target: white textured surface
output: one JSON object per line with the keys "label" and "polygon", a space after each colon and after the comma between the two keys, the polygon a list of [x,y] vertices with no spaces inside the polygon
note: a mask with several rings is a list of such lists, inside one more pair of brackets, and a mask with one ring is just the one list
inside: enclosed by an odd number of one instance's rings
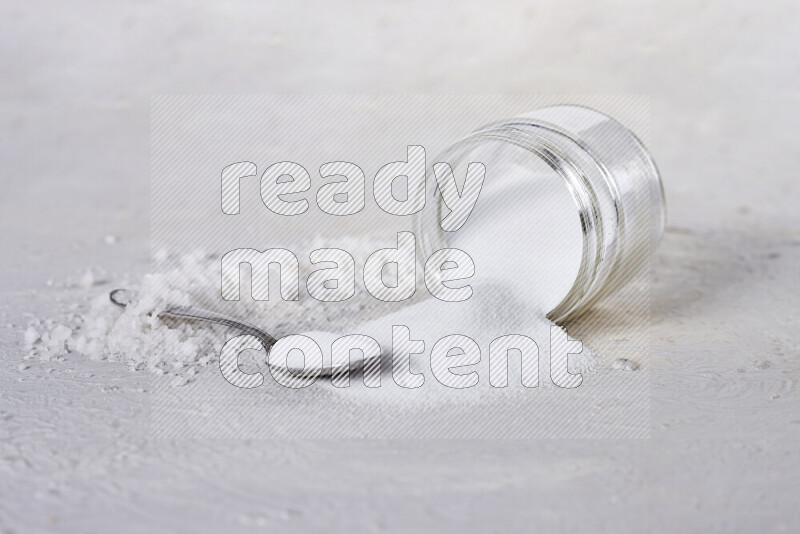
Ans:
{"label": "white textured surface", "polygon": [[669,228],[654,262],[652,394],[653,436],[647,441],[415,442],[147,442],[147,378],[108,364],[76,360],[22,366],[22,328],[3,327],[0,336],[0,526],[11,532],[290,530],[381,531],[437,529],[455,531],[715,532],[799,531],[800,332],[800,224],[797,137],[800,97],[797,26],[800,9],[794,2],[677,2],[627,3],[553,2],[537,5],[462,2],[434,7],[424,2],[386,6],[324,6],[304,2],[194,5],[148,2],[122,7],[110,3],[9,1],[2,4],[2,134],[2,323],[26,324],[25,311],[44,316],[66,309],[79,291],[46,287],[46,280],[80,279],[87,267],[101,266],[111,273],[143,273],[148,264],[148,100],[152,93],[381,92],[490,93],[644,93],[652,95],[650,146],[665,178]]}

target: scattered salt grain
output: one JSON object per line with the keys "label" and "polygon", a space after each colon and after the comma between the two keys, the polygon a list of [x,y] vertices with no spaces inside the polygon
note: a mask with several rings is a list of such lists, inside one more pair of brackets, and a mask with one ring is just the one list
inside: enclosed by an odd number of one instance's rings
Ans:
{"label": "scattered salt grain", "polygon": [[90,268],[89,270],[85,271],[81,277],[78,283],[80,287],[85,288],[91,288],[95,283],[95,278],[94,274]]}
{"label": "scattered salt grain", "polygon": [[640,364],[634,361],[627,358],[619,358],[612,363],[612,369],[618,370],[631,371],[636,371],[640,369]]}
{"label": "scattered salt grain", "polygon": [[29,326],[26,330],[24,334],[24,343],[25,349],[30,351],[33,347],[35,343],[41,339],[41,335],[33,326]]}
{"label": "scattered salt grain", "polygon": [[57,350],[64,349],[73,332],[72,329],[62,324],[58,324],[51,332],[49,336],[49,344],[52,350]]}
{"label": "scattered salt grain", "polygon": [[189,383],[190,379],[184,376],[176,376],[171,382],[171,386],[174,387],[180,387],[184,386]]}

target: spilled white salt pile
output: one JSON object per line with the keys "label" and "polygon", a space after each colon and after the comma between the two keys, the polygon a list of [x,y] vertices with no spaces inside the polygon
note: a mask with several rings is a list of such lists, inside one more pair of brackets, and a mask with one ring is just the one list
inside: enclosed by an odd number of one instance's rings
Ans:
{"label": "spilled white salt pile", "polygon": [[[458,303],[442,302],[432,299],[405,307],[388,315],[371,319],[358,326],[357,333],[375,338],[384,354],[392,352],[392,325],[407,325],[414,339],[424,340],[427,354],[437,340],[454,333],[467,335],[487,346],[492,339],[509,334],[521,334],[534,339],[544,351],[551,337],[550,328],[553,324],[545,317],[569,292],[578,274],[583,248],[581,223],[572,197],[562,178],[546,166],[543,161],[516,147],[503,143],[489,148],[487,154],[477,153],[466,160],[493,161],[489,164],[493,172],[485,180],[479,199],[466,223],[461,229],[446,236],[447,246],[466,251],[475,263],[475,274],[468,280],[474,294],[468,300]],[[302,332],[316,341],[322,349],[324,368],[333,365],[329,340],[350,332],[316,332]],[[582,372],[594,369],[594,355],[587,348],[578,355],[570,355],[570,369]]]}
{"label": "spilled white salt pile", "polygon": [[[232,336],[232,329],[205,322],[177,321],[158,317],[167,306],[194,306],[219,311],[254,324],[277,336],[313,328],[348,328],[384,305],[362,291],[344,303],[329,307],[302,293],[299,300],[289,302],[278,299],[259,301],[245,298],[236,302],[223,302],[220,296],[220,257],[199,252],[176,256],[161,251],[156,257],[154,271],[128,287],[136,296],[135,301],[123,310],[109,301],[110,285],[94,286],[94,277],[89,284],[90,274],[84,274],[77,286],[82,291],[91,291],[96,295],[81,313],[69,313],[54,319],[33,319],[22,336],[29,359],[62,360],[72,354],[92,359],[126,363],[132,370],[147,370],[157,374],[172,374],[193,375],[201,368],[215,362],[225,341]],[[385,238],[373,239],[359,237],[337,239],[337,246],[349,251],[357,260],[391,244]],[[297,252],[321,248],[326,245],[320,239],[297,246]],[[300,262],[300,280],[305,280],[314,267],[308,262]]]}
{"label": "spilled white salt pile", "polygon": [[[23,335],[29,359],[62,360],[76,354],[90,359],[125,363],[131,370],[174,375],[182,386],[206,366],[216,363],[225,342],[238,333],[218,324],[165,319],[158,315],[168,306],[189,306],[219,310],[222,303],[219,290],[220,257],[199,252],[175,258],[163,253],[161,261],[172,269],[145,275],[140,282],[129,287],[138,297],[124,309],[111,304],[108,295],[109,286],[81,289],[97,293],[83,313],[70,313],[58,319],[33,320]],[[429,297],[423,302],[387,305],[373,298],[361,287],[350,300],[331,306],[304,295],[297,301],[243,299],[229,304],[228,314],[259,326],[276,337],[302,332],[320,343],[326,362],[330,362],[330,341],[341,335],[362,334],[376,338],[385,354],[391,351],[392,324],[406,324],[415,339],[424,339],[428,351],[439,338],[454,333],[471,333],[478,338],[515,333],[528,335],[538,340],[547,340],[551,323],[536,309],[515,296],[508,288],[477,282],[473,299],[455,306]],[[354,257],[364,257],[387,244],[385,240],[353,239],[339,245],[353,251]],[[576,370],[587,371],[594,365],[591,354],[586,350],[580,357],[570,359]],[[313,267],[300,263],[300,280],[306,278]]]}
{"label": "spilled white salt pile", "polygon": [[[531,167],[513,163],[500,168],[493,182],[488,180],[471,220],[451,240],[451,245],[472,254],[477,274],[468,282],[476,288],[472,298],[462,303],[443,303],[429,297],[425,302],[384,303],[371,296],[363,287],[358,287],[355,296],[343,302],[323,303],[308,295],[302,282],[299,301],[287,301],[277,298],[259,302],[249,298],[248,277],[242,277],[242,301],[226,302],[220,298],[220,257],[199,252],[181,256],[159,253],[153,271],[128,289],[138,296],[123,310],[109,302],[107,285],[100,290],[93,270],[86,271],[77,285],[99,293],[84,314],[73,314],[59,320],[34,321],[23,335],[29,358],[52,360],[78,353],[91,359],[126,363],[131,369],[178,375],[182,384],[202,368],[217,361],[224,344],[232,335],[230,328],[210,323],[170,319],[158,315],[170,306],[189,306],[216,311],[252,323],[277,338],[290,334],[302,333],[319,340],[324,356],[330,363],[330,340],[345,334],[366,334],[377,340],[384,354],[392,350],[392,324],[407,325],[414,339],[424,339],[427,353],[439,338],[455,333],[474,336],[486,344],[499,335],[522,334],[544,343],[550,340],[550,324],[545,315],[567,294],[577,273],[582,245],[579,221],[568,190],[552,172],[531,172]],[[356,237],[299,244],[293,251],[300,259],[313,250],[332,246],[348,251],[360,266],[373,252],[397,245],[383,235],[380,239]],[[299,261],[299,280],[306,280],[315,268],[312,263]],[[572,358],[583,371],[592,367],[592,356],[586,350],[581,358]],[[424,287],[423,269],[417,267],[417,287]],[[418,298],[428,293],[417,290]]]}
{"label": "spilled white salt pile", "polygon": [[[341,336],[354,333],[374,339],[378,344],[384,357],[383,369],[387,371],[389,367],[386,356],[394,350],[393,328],[397,326],[407,327],[407,336],[417,345],[409,362],[393,362],[400,369],[413,369],[412,374],[442,373],[441,361],[435,366],[431,356],[433,347],[450,336],[458,335],[470,338],[482,352],[479,356],[473,353],[470,370],[484,377],[475,381],[475,391],[484,392],[490,388],[488,369],[493,365],[487,349],[493,341],[509,335],[521,335],[532,339],[539,347],[539,372],[542,377],[537,384],[550,388],[548,380],[551,375],[551,329],[554,325],[530,303],[521,298],[510,288],[502,284],[478,282],[473,285],[473,297],[456,305],[433,298],[398,309],[388,314],[368,320],[358,325],[353,332],[341,331],[336,333],[315,331],[301,333],[315,340],[322,350],[323,366],[330,369],[334,363],[331,352],[332,342]],[[368,394],[373,400],[388,401],[400,388],[416,388],[426,383],[425,393],[414,396],[418,402],[437,401],[437,391],[448,390],[447,386],[429,376],[426,381],[422,376],[410,377],[403,373],[397,374],[392,366],[394,381],[386,380],[380,385],[384,395]],[[576,350],[568,356],[569,373],[586,373],[595,371],[596,360],[593,352],[577,343]],[[505,372],[508,384],[520,384],[523,380],[524,367],[515,363],[508,366]],[[364,355],[361,351],[355,351],[350,362],[360,363]],[[472,401],[482,402],[483,397],[479,394]],[[401,341],[399,352],[409,345]],[[401,395],[393,400],[405,402],[405,397]],[[562,341],[556,341],[553,346],[563,347]],[[503,392],[495,391],[490,395],[497,396]],[[463,349],[459,347],[457,352],[463,355]],[[359,384],[355,389],[364,392]],[[467,401],[466,397],[458,397],[462,401]]]}

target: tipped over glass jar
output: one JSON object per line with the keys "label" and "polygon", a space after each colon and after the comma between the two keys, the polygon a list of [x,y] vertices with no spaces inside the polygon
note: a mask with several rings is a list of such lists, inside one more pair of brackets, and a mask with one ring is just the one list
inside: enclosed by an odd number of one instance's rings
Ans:
{"label": "tipped over glass jar", "polygon": [[468,163],[483,162],[486,172],[480,197],[467,221],[455,232],[447,232],[438,224],[447,208],[430,168],[426,184],[429,206],[414,215],[414,227],[423,259],[442,248],[458,248],[470,254],[475,265],[475,280],[501,281],[514,288],[526,300],[536,303],[552,322],[560,322],[586,312],[596,301],[615,292],[648,265],[647,258],[664,233],[665,203],[661,178],[652,157],[639,139],[619,122],[600,112],[582,106],[562,105],[543,108],[520,116],[486,125],[450,146],[433,161],[449,163],[456,177],[465,177]]}

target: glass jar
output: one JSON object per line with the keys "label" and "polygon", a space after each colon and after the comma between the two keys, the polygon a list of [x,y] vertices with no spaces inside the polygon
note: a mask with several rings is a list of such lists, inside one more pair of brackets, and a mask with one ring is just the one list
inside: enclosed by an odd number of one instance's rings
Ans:
{"label": "glass jar", "polygon": [[443,232],[439,220],[449,212],[442,199],[432,167],[428,169],[426,208],[415,215],[413,223],[423,258],[442,248],[460,248],[473,257],[477,275],[513,282],[526,298],[538,298],[548,318],[558,323],[587,311],[598,300],[616,291],[649,265],[649,254],[664,233],[665,205],[662,183],[656,165],[641,141],[620,123],[600,112],[581,106],[564,105],[544,108],[514,118],[489,124],[455,143],[433,161],[450,163],[458,183],[470,162],[482,162],[486,168],[482,191],[468,221],[455,232]]}

